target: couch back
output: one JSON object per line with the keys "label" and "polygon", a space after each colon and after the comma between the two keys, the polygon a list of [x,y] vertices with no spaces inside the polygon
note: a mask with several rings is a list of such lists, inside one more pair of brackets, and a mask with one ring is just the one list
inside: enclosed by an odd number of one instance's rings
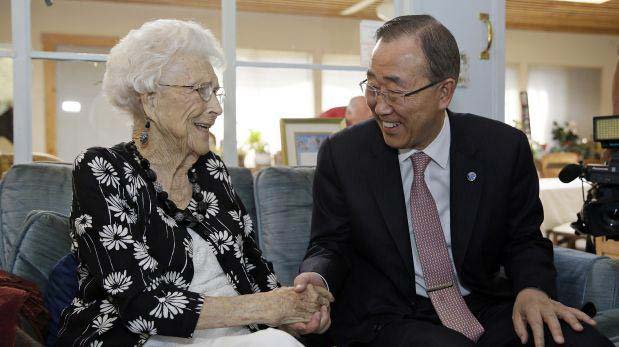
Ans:
{"label": "couch back", "polygon": [[69,215],[72,193],[72,165],[64,163],[34,163],[14,165],[5,175],[0,185],[0,268],[10,269],[13,265],[16,255],[15,251],[22,238],[22,225],[31,211],[36,210],[52,211],[64,215]]}
{"label": "couch back", "polygon": [[[25,235],[25,231],[32,231],[30,220],[26,220],[32,211],[50,211],[61,216],[68,216],[70,212],[72,196],[72,165],[65,163],[31,163],[27,164],[14,165],[6,174],[0,185],[0,268],[9,270],[13,269],[18,253],[39,252],[29,246],[29,241],[32,236]],[[247,168],[229,168],[233,185],[254,221],[256,216],[253,195],[253,176]],[[67,237],[49,239],[47,247],[53,248],[52,253],[55,259],[57,254],[63,255],[69,252],[68,233],[68,228],[66,232]],[[32,259],[32,254],[26,254],[26,259]]]}
{"label": "couch back", "polygon": [[314,173],[314,168],[296,168],[272,167],[261,170],[255,178],[255,188],[256,210],[259,233],[259,245],[265,256],[273,265],[278,278],[283,285],[291,285],[305,254],[309,242],[312,207],[312,189]]}

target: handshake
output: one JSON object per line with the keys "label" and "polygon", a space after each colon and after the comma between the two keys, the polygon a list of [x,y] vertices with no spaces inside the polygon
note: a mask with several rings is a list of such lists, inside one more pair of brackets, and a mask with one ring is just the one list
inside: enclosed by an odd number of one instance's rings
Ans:
{"label": "handshake", "polygon": [[322,334],[328,329],[331,323],[330,316],[330,305],[334,300],[333,295],[325,288],[326,284],[321,276],[313,272],[307,272],[297,276],[294,281],[294,287],[285,287],[276,289],[271,292],[264,294],[270,294],[272,300],[269,306],[272,314],[267,315],[273,317],[267,324],[273,326],[278,326],[283,330],[293,335],[301,335],[313,333],[317,333]]}

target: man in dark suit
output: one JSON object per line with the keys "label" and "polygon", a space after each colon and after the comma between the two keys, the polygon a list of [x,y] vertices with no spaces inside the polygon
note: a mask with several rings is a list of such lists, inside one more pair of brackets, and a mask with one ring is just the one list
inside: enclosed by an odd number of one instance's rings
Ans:
{"label": "man in dark suit", "polygon": [[[338,345],[401,346],[498,346],[528,344],[539,346],[559,344],[578,346],[611,346],[610,342],[591,326],[596,323],[584,313],[557,303],[552,245],[540,232],[543,213],[538,194],[538,179],[527,139],[523,133],[502,123],[473,115],[452,113],[447,110],[455,90],[459,72],[459,51],[453,35],[433,17],[423,15],[398,17],[384,24],[377,32],[377,41],[363,89],[375,119],[344,130],[325,141],[320,150],[314,181],[314,202],[310,246],[295,283],[301,291],[308,283],[325,286],[336,294],[330,334]],[[296,324],[291,327],[302,333],[323,332],[330,326],[330,314],[324,310],[308,324]]]}

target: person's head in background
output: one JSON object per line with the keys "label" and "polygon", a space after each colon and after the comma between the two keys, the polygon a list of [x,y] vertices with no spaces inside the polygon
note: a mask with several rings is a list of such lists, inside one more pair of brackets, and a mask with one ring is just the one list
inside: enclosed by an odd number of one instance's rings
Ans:
{"label": "person's head in background", "polygon": [[347,126],[351,126],[361,122],[368,119],[372,118],[372,112],[368,106],[366,100],[364,96],[357,96],[352,98],[346,108],[345,117]]}

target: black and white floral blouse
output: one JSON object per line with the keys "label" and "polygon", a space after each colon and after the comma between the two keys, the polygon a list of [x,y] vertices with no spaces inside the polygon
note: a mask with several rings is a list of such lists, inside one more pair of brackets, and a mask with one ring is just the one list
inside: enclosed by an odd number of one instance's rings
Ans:
{"label": "black and white floral blouse", "polygon": [[[155,189],[133,156],[122,144],[110,148],[91,148],[76,157],[73,175],[73,200],[71,218],[72,249],[79,261],[78,273],[79,291],[72,304],[63,311],[59,331],[58,346],[140,346],[152,335],[192,337],[203,303],[203,294],[188,291],[195,270],[192,261],[192,239],[186,228],[178,224],[158,206]],[[220,158],[209,152],[194,164],[201,190],[208,207],[202,221],[192,229],[206,240],[232,285],[240,295],[275,289],[279,285],[271,267],[262,256],[254,241],[252,221],[231,184],[229,173]],[[187,208],[196,214],[197,203],[193,199]]]}

